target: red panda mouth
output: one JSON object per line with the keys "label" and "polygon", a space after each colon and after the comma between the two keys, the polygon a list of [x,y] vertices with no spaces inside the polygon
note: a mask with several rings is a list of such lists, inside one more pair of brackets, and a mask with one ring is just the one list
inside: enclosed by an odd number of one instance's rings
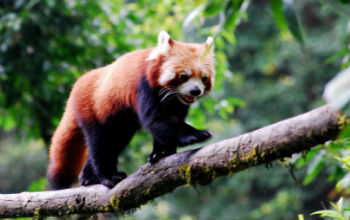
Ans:
{"label": "red panda mouth", "polygon": [[196,97],[189,96],[185,95],[181,95],[180,98],[182,102],[183,100],[186,104],[190,104],[193,103],[196,99]]}

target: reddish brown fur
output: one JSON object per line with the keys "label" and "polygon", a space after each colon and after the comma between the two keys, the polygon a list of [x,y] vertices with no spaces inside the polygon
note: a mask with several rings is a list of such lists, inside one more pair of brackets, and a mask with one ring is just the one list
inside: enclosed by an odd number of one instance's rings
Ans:
{"label": "reddish brown fur", "polygon": [[[83,121],[88,123],[96,119],[101,122],[105,121],[107,117],[120,109],[121,105],[126,106],[136,106],[136,91],[137,85],[141,77],[146,60],[150,50],[142,50],[135,52],[129,53],[107,66],[90,71],[81,77],[74,86],[67,104],[65,112],[58,127],[53,136],[50,148],[50,162],[48,170],[48,175],[52,178],[61,174],[75,178],[78,176],[86,159],[87,154],[87,150],[83,135],[78,123],[78,118]],[[158,67],[153,67],[151,71],[155,71]]]}

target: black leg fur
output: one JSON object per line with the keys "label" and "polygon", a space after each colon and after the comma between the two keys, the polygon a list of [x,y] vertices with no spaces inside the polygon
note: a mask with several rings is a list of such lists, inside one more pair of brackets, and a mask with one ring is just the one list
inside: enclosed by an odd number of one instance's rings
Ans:
{"label": "black leg fur", "polygon": [[110,188],[115,185],[123,179],[126,178],[126,174],[122,172],[118,172],[116,166],[118,156],[127,145],[136,131],[139,127],[137,116],[129,107],[116,113],[108,118],[104,124],[95,121],[93,125],[83,124],[82,128],[84,133],[89,150],[89,158],[84,167],[80,176],[80,184],[87,185],[96,184],[96,179],[102,184]]}
{"label": "black leg fur", "polygon": [[91,158],[89,157],[86,162],[80,174],[79,179],[79,184],[85,186],[91,185],[98,184],[100,183],[97,177],[95,176],[91,162]]}
{"label": "black leg fur", "polygon": [[151,154],[148,158],[148,162],[152,163],[153,164],[155,163],[162,158],[176,153],[176,146],[164,145],[163,145],[159,142],[156,140],[154,140],[153,150]]}
{"label": "black leg fur", "polygon": [[71,187],[72,184],[76,181],[76,177],[72,176],[65,175],[60,173],[58,173],[54,176],[49,176],[48,178],[49,182],[53,189],[57,190],[60,189],[65,189]]}

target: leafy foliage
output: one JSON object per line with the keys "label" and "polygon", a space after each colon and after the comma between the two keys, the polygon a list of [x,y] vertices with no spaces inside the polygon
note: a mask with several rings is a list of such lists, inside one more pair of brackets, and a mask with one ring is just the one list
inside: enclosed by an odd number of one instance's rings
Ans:
{"label": "leafy foliage", "polygon": [[270,1],[271,9],[272,11],[276,22],[279,27],[284,34],[288,32],[290,32],[297,41],[302,44],[304,43],[302,31],[293,7],[292,1],[280,0],[272,0]]}
{"label": "leafy foliage", "polygon": [[332,202],[330,202],[331,206],[335,209],[333,210],[327,210],[317,211],[311,214],[314,215],[319,215],[324,218],[328,217],[329,218],[334,219],[345,220],[349,220],[350,218],[350,208],[343,208],[343,198],[340,198],[338,202],[335,204]]}

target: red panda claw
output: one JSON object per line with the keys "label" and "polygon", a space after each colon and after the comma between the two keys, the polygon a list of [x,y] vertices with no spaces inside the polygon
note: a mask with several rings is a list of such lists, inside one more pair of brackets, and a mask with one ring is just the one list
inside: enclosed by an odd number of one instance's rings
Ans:
{"label": "red panda claw", "polygon": [[112,181],[108,179],[106,179],[102,181],[101,184],[109,188],[113,188],[116,184]]}
{"label": "red panda claw", "polygon": [[101,184],[107,186],[108,188],[112,188],[117,184],[127,177],[127,174],[123,172],[116,172],[118,173],[112,176],[110,177],[112,178],[107,178],[101,181]]}

